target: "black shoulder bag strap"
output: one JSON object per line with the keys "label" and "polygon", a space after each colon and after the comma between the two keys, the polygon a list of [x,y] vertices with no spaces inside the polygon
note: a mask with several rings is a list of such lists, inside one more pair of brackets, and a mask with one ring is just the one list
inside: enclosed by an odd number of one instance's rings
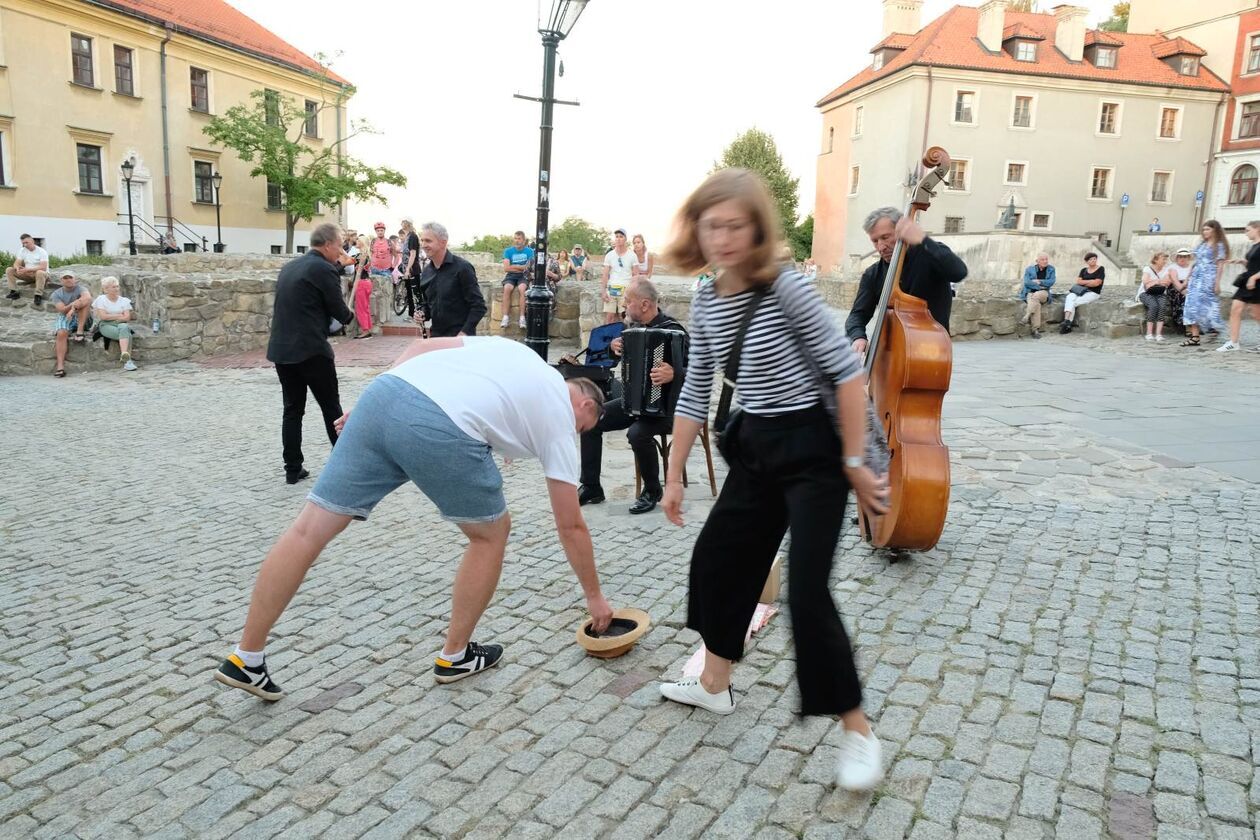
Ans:
{"label": "black shoulder bag strap", "polygon": [[767,289],[762,287],[755,291],[746,308],[730,350],[723,375],[723,386],[714,423],[714,430],[720,433],[725,427],[730,411],[731,402],[736,385],[740,358],[746,333],[756,312],[766,297]]}

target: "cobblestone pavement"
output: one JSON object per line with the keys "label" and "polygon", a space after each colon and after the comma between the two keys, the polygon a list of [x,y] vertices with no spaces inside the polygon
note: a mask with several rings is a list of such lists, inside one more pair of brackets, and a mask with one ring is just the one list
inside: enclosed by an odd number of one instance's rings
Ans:
{"label": "cobblestone pavement", "polygon": [[[959,345],[945,431],[953,451],[955,496],[939,549],[892,564],[846,535],[832,584],[855,640],[890,778],[873,796],[838,792],[831,783],[840,729],[829,719],[798,720],[786,613],[755,637],[736,674],[739,708],[726,719],[661,701],[655,682],[678,671],[699,640],[684,628],[687,558],[710,494],[693,485],[686,529],[625,512],[634,482],[625,440],[609,441],[604,474],[611,501],[588,512],[608,597],[650,611],[655,627],[628,656],[606,662],[585,657],[572,641],[583,603],[552,532],[537,464],[520,462],[504,469],[515,525],[501,586],[478,635],[507,644],[506,664],[488,675],[440,688],[430,678],[461,543],[413,488],[401,490],[330,546],[281,622],[268,653],[288,697],[273,706],[213,684],[209,675],[237,638],[259,559],[301,505],[306,487],[286,487],[279,460],[279,389],[270,369],[176,365],[69,377],[0,379],[0,418],[8,440],[0,513],[0,837],[229,837],[815,838],[1254,838],[1260,803],[1260,621],[1257,600],[1258,486],[1202,459],[1180,459],[1133,435],[1164,423],[1175,440],[1198,430],[1213,443],[1223,414],[1257,413],[1260,359],[1127,355],[1132,346],[1068,338]],[[315,418],[307,416],[307,462],[315,470],[327,455]],[[342,368],[347,405],[377,371]]]}

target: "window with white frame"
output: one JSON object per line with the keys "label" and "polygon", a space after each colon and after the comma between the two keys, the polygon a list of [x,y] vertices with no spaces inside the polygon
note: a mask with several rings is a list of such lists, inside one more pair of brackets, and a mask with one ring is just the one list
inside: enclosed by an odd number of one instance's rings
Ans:
{"label": "window with white frame", "polygon": [[1197,75],[1199,67],[1199,61],[1198,57],[1192,56],[1181,56],[1179,64],[1179,71],[1181,75],[1192,76]]}
{"label": "window with white frame", "polygon": [[206,161],[194,161],[194,199],[197,203],[214,204],[213,173],[213,163]]}
{"label": "window with white frame", "polygon": [[304,133],[306,137],[319,139],[319,104],[312,100],[305,100],[304,107],[305,118],[304,125]]}
{"label": "window with white frame", "polygon": [[1033,212],[1031,218],[1031,228],[1035,230],[1049,231],[1052,227],[1052,213],[1048,212]]}
{"label": "window with white frame", "polygon": [[1106,69],[1113,69],[1116,65],[1116,49],[1108,47],[1100,47],[1095,50],[1094,63],[1096,67]]}
{"label": "window with white frame", "polygon": [[201,68],[190,67],[190,83],[191,109],[201,113],[210,113],[209,78],[209,71]]}
{"label": "window with white frame", "polygon": [[1234,206],[1249,206],[1255,204],[1258,175],[1256,167],[1250,164],[1243,164],[1235,169],[1231,176],[1228,204]]}
{"label": "window with white frame", "polygon": [[1260,101],[1241,103],[1238,135],[1239,139],[1260,137]]}
{"label": "window with white frame", "polygon": [[1015,95],[1013,102],[1011,126],[1017,128],[1031,128],[1033,124],[1033,117],[1034,97],[1030,95]]}
{"label": "window with white frame", "polygon": [[969,161],[965,160],[953,159],[950,164],[947,180],[947,189],[950,191],[964,192],[969,190]]}
{"label": "window with white frame", "polygon": [[1100,103],[1097,133],[1101,135],[1118,135],[1120,127],[1120,102],[1105,102]]}
{"label": "window with white frame", "polygon": [[956,90],[953,122],[961,124],[975,124],[975,118],[976,92],[967,90]]}
{"label": "window with white frame", "polygon": [[1157,171],[1153,172],[1152,177],[1150,199],[1150,203],[1170,203],[1171,188],[1173,173],[1169,171]]}
{"label": "window with white frame", "polygon": [[964,232],[965,222],[964,217],[958,216],[945,216],[943,234],[956,234]]}
{"label": "window with white frame", "polygon": [[1014,58],[1022,62],[1034,62],[1036,59],[1036,44],[1028,41],[1017,41]]}
{"label": "window with white frame", "polygon": [[854,111],[853,126],[853,137],[861,136],[863,132],[864,114],[864,106],[857,106]]}
{"label": "window with white frame", "polygon": [[79,192],[99,195],[104,193],[102,150],[101,146],[79,143],[76,145],[78,169]]}
{"label": "window with white frame", "polygon": [[1110,199],[1112,191],[1113,167],[1093,167],[1091,171],[1091,180],[1089,198],[1094,199]]}
{"label": "window with white frame", "polygon": [[850,170],[849,196],[857,195],[860,187],[860,166],[852,166]]}
{"label": "window with white frame", "polygon": [[873,70],[878,70],[882,68],[884,63],[884,51],[881,50],[874,53],[871,66]]}
{"label": "window with white frame", "polygon": [[1009,185],[1027,185],[1027,177],[1028,163],[1024,161],[1007,161],[1006,163],[1004,184]]}
{"label": "window with white frame", "polygon": [[1178,139],[1180,132],[1181,108],[1169,106],[1162,106],[1161,111],[1158,136],[1162,139]]}
{"label": "window with white frame", "polygon": [[9,181],[8,163],[7,159],[8,151],[8,135],[6,131],[0,130],[0,186],[4,186],[8,185]]}
{"label": "window with white frame", "polygon": [[93,39],[87,36],[76,34],[71,34],[72,74],[72,79],[75,84],[91,87],[95,86],[93,58]]}
{"label": "window with white frame", "polygon": [[1260,72],[1260,34],[1254,34],[1248,37],[1248,50],[1245,73]]}

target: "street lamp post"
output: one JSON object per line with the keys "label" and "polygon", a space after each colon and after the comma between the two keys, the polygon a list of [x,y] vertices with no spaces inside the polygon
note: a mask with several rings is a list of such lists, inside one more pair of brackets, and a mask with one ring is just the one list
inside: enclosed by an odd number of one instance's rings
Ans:
{"label": "street lamp post", "polygon": [[133,256],[137,254],[137,250],[134,233],[134,220],[131,189],[131,182],[134,169],[134,163],[129,157],[121,165],[121,169],[127,194],[127,199],[129,226],[129,254]]}
{"label": "street lamp post", "polygon": [[526,295],[526,314],[527,326],[525,343],[547,361],[549,347],[549,320],[554,296],[546,282],[549,223],[549,196],[552,185],[551,176],[551,148],[553,121],[556,59],[559,44],[571,31],[587,5],[588,0],[553,0],[547,21],[540,21],[538,30],[542,38],[544,57],[541,111],[536,233],[537,245],[532,281]]}
{"label": "street lamp post", "polygon": [[225,245],[222,241],[221,226],[221,213],[220,190],[223,178],[220,172],[216,171],[212,177],[215,199],[217,239],[214,249],[214,253],[223,253]]}

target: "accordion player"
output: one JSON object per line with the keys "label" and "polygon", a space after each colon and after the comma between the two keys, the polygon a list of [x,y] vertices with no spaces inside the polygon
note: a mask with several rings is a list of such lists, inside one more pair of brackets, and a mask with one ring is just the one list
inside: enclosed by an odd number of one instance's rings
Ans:
{"label": "accordion player", "polygon": [[622,334],[622,367],[623,397],[626,413],[632,417],[672,419],[684,377],[677,374],[671,382],[659,385],[652,383],[651,371],[658,363],[669,364],[679,374],[686,368],[688,336],[683,330],[646,327],[636,327],[624,330]]}

